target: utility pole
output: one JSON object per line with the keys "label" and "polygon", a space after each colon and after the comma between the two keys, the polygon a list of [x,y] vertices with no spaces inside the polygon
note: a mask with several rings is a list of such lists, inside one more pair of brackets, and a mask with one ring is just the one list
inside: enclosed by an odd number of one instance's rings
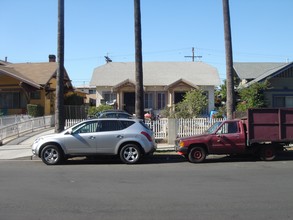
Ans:
{"label": "utility pole", "polygon": [[58,64],[56,80],[56,92],[55,111],[55,133],[59,133],[64,130],[65,123],[64,104],[64,72],[65,74],[64,67],[64,0],[58,0],[58,37],[57,35],[58,46],[57,50],[58,56]]}
{"label": "utility pole", "polygon": [[134,0],[134,19],[135,39],[135,77],[136,81],[135,90],[135,113],[138,118],[143,119],[144,119],[144,100],[143,79],[143,70],[142,49],[141,28],[141,17],[140,0]]}
{"label": "utility pole", "polygon": [[233,113],[235,109],[235,102],[233,74],[233,63],[232,42],[231,30],[230,19],[229,0],[222,0],[223,8],[224,28],[225,45],[226,57],[226,94],[226,100],[227,98],[226,104],[227,118],[228,120],[233,119]]}
{"label": "utility pole", "polygon": [[184,56],[187,58],[192,58],[192,62],[194,62],[195,58],[202,58],[202,56],[195,56],[194,47],[192,47],[192,56]]}

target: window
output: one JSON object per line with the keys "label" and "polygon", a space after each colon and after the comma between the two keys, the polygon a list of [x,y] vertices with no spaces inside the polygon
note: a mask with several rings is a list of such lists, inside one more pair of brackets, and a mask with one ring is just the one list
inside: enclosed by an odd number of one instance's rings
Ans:
{"label": "window", "polygon": [[109,131],[113,131],[122,130],[123,128],[120,122],[121,121],[113,120],[102,120],[104,121],[99,121],[99,126],[98,131],[103,132]]}
{"label": "window", "polygon": [[23,94],[19,92],[4,92],[0,93],[0,107],[2,108],[9,109],[13,109],[26,108],[27,103],[26,102],[26,98],[25,100],[24,94]]}
{"label": "window", "polygon": [[275,96],[273,99],[274,107],[293,107],[293,96],[291,96],[287,95],[289,96]]}
{"label": "window", "polygon": [[134,124],[136,122],[132,121],[119,121],[122,123],[123,129],[127,128]]}
{"label": "window", "polygon": [[238,133],[238,127],[237,122],[227,122],[226,124],[225,122],[217,133],[220,134],[227,134]]}
{"label": "window", "polygon": [[160,109],[164,109],[166,106],[166,93],[162,93],[160,92],[158,93],[157,94],[157,107],[160,111]]}
{"label": "window", "polygon": [[40,91],[34,91],[30,93],[30,98],[33,99],[41,99],[41,95]]}
{"label": "window", "polygon": [[89,94],[96,94],[96,90],[92,89],[89,89]]}
{"label": "window", "polygon": [[145,99],[144,102],[145,108],[153,108],[153,93],[145,93],[145,97],[144,95]]}
{"label": "window", "polygon": [[90,122],[84,123],[77,127],[73,129],[73,133],[92,133],[97,131],[98,123],[97,121],[93,121],[95,122]]}
{"label": "window", "polygon": [[114,102],[112,101],[116,100],[116,93],[106,92],[104,92],[103,95],[102,95],[105,102]]}

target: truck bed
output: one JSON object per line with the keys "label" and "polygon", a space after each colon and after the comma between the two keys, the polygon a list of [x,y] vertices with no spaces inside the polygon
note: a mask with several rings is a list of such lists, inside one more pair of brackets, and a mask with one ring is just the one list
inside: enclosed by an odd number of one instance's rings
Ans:
{"label": "truck bed", "polygon": [[247,139],[249,143],[262,142],[293,142],[293,108],[282,108],[280,109],[249,109],[246,123],[247,131]]}

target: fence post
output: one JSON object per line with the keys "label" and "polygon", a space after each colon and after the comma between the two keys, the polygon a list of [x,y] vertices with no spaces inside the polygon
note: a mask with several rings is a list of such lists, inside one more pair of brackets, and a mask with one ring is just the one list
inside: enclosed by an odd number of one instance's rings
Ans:
{"label": "fence post", "polygon": [[174,144],[176,137],[177,139],[178,127],[178,121],[179,120],[175,119],[172,118],[168,119],[168,144]]}

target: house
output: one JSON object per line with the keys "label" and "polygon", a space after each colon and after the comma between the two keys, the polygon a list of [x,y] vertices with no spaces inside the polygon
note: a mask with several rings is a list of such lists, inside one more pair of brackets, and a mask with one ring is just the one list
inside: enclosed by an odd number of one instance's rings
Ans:
{"label": "house", "polygon": [[85,85],[81,86],[76,86],[75,88],[75,92],[80,92],[85,94],[85,104],[89,105],[90,106],[96,106],[96,87],[94,86]]}
{"label": "house", "polygon": [[240,86],[248,87],[254,83],[258,82],[262,82],[268,80],[270,84],[270,89],[264,92],[268,107],[293,107],[293,63],[279,63],[257,62],[253,63],[239,62],[235,62],[233,65],[236,76],[240,79]]}
{"label": "house", "polygon": [[[214,88],[221,83],[217,69],[203,62],[144,62],[143,65],[144,102],[144,108],[152,108],[157,115],[160,110],[170,107],[179,102],[182,101],[184,94],[188,91],[199,88],[204,91],[209,101],[208,107],[204,113],[207,114],[214,109]],[[115,104],[118,109],[123,109],[132,114],[135,112],[135,62],[109,62],[94,69],[90,84],[96,86],[97,94],[96,106],[104,103]]]}
{"label": "house", "polygon": [[[9,63],[6,61],[2,61],[0,67],[0,111],[4,114],[19,114],[26,113],[27,104],[34,104],[41,105],[44,109],[44,115],[54,114],[55,108],[55,103],[56,77],[58,65],[55,55],[49,55],[49,62],[35,63]],[[73,88],[66,70],[65,69],[64,78],[64,93],[66,93]]]}

